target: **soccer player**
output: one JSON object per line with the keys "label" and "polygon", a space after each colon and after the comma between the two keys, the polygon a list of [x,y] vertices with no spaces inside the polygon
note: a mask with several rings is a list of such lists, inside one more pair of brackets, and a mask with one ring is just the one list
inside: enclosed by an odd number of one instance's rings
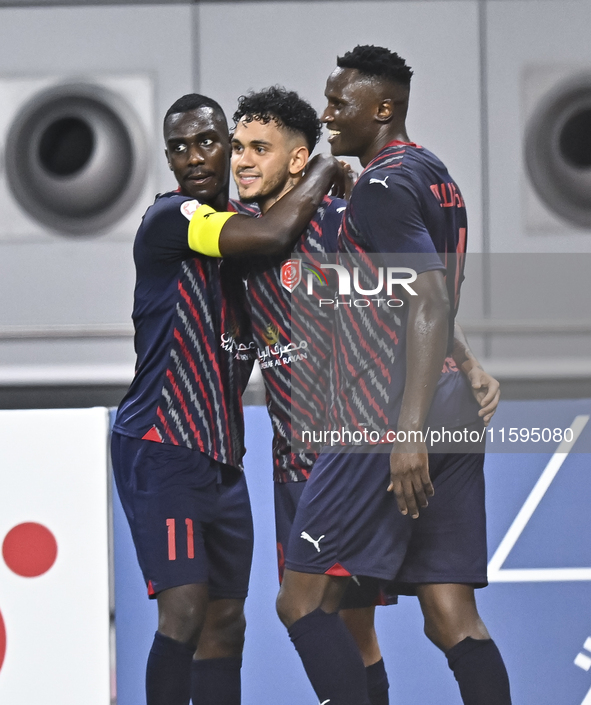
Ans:
{"label": "soccer player", "polygon": [[412,263],[417,278],[398,289],[404,302],[403,308],[338,306],[335,327],[334,393],[331,414],[331,430],[376,431],[379,438],[393,438],[392,453],[361,453],[359,448],[321,453],[300,500],[289,541],[284,579],[276,605],[321,703],[333,705],[369,705],[363,661],[336,611],[349,574],[395,580],[400,592],[418,596],[425,620],[425,633],[446,655],[466,705],[510,705],[509,683],[503,661],[476,609],[474,588],[486,585],[486,549],[482,443],[473,443],[477,452],[455,453],[440,444],[428,448],[420,435],[428,423],[482,437],[482,415],[470,400],[470,388],[458,370],[443,369],[458,301],[466,239],[466,212],[461,193],[439,158],[409,140],[405,125],[412,71],[398,55],[380,47],[360,46],[337,60],[337,68],[329,77],[325,93],[329,103],[322,117],[329,130],[332,154],[358,156],[364,170],[352,192],[339,239],[339,262],[352,275],[352,262],[371,262],[371,254],[397,253],[397,263]]}
{"label": "soccer player", "polygon": [[158,603],[158,628],[148,660],[146,681],[147,705],[187,705],[191,696],[195,705],[237,705],[240,701],[240,668],[245,626],[243,608],[248,586],[252,549],[252,523],[248,495],[241,465],[244,452],[241,395],[248,376],[248,321],[244,318],[242,280],[220,256],[284,251],[312,218],[340,167],[333,157],[318,160],[298,186],[280,203],[259,220],[235,213],[237,206],[228,203],[230,148],[228,126],[220,105],[206,97],[192,93],[174,102],[164,118],[165,155],[179,185],[179,190],[159,196],[146,213],[135,239],[136,288],[133,314],[137,358],[136,375],[118,410],[111,444],[115,478],[149,593]]}
{"label": "soccer player", "polygon": [[[332,315],[305,296],[298,296],[302,289],[284,276],[294,266],[303,266],[284,255],[252,258],[249,269],[247,293],[253,327],[253,334],[266,387],[267,404],[274,431],[273,448],[275,508],[279,569],[283,574],[284,554],[298,501],[317,456],[316,452],[297,451],[292,446],[292,413],[295,405],[298,414],[310,422],[325,415],[328,392],[328,366],[332,344]],[[232,170],[242,202],[257,203],[262,214],[297,183],[319,137],[320,123],[314,109],[296,94],[279,87],[274,87],[242,97],[234,115],[235,129],[232,140]],[[365,664],[371,705],[386,705],[388,701],[388,683],[374,627],[374,611],[377,598],[393,603],[395,595],[381,593],[377,581],[361,577],[359,586],[352,580],[340,605],[342,617],[355,638]],[[328,197],[292,249],[310,261],[321,263],[323,254],[336,252],[338,229],[346,202]],[[483,372],[476,362],[471,366],[482,375],[471,380],[481,390],[485,385],[491,397],[485,403],[486,414],[493,413],[498,399],[498,383]],[[460,364],[473,358],[465,340],[456,340],[456,352]],[[298,317],[293,321],[291,312],[292,297],[297,297]],[[295,387],[299,392],[292,401],[292,391]],[[306,348],[299,348],[303,340]]]}
{"label": "soccer player", "polygon": [[[279,571],[282,579],[285,551],[298,500],[317,456],[314,449],[297,451],[292,448],[292,377],[303,394],[293,401],[300,415],[310,422],[316,418],[324,418],[328,393],[328,366],[332,345],[332,316],[308,305],[309,325],[297,325],[292,331],[291,298],[298,294],[289,275],[292,267],[301,267],[301,260],[290,259],[288,251],[276,255],[251,258],[248,269],[247,295],[252,322],[252,331],[266,388],[267,405],[273,428],[274,495]],[[320,137],[322,127],[315,110],[295,93],[280,87],[273,87],[241,98],[234,116],[236,126],[232,138],[232,170],[242,202],[258,204],[262,215],[301,180],[310,155]],[[356,638],[365,663],[369,691],[372,695],[372,705],[387,703],[388,682],[373,623],[375,600],[396,601],[396,595],[382,595],[377,580],[362,580],[360,586],[352,582],[341,604],[343,618]],[[327,196],[291,250],[320,263],[324,254],[336,252],[337,236],[346,202]],[[299,297],[299,305],[307,306],[306,298]]]}

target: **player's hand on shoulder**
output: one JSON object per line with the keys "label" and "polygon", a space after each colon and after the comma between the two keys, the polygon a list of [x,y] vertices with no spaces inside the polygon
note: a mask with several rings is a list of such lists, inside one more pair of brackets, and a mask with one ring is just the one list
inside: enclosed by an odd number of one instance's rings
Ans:
{"label": "player's hand on shoulder", "polygon": [[339,198],[344,198],[346,191],[348,178],[342,162],[330,155],[324,154],[316,154],[308,163],[306,173],[312,173],[317,172],[327,173],[331,180],[330,195]]}
{"label": "player's hand on shoulder", "polygon": [[358,175],[349,163],[343,160],[339,160],[342,166],[344,171],[345,183],[345,194],[341,197],[346,200],[350,199],[353,188],[358,178]]}
{"label": "player's hand on shoulder", "polygon": [[484,370],[478,366],[474,366],[470,371],[466,373],[472,388],[472,392],[481,407],[478,414],[483,420],[485,426],[488,426],[498,406],[500,398],[500,383],[493,377]]}
{"label": "player's hand on shoulder", "polygon": [[395,441],[390,457],[390,483],[387,490],[394,493],[400,512],[404,515],[410,514],[411,518],[417,518],[419,514],[419,509],[428,506],[428,497],[433,496],[434,490],[430,479],[427,448],[424,442],[412,441],[408,440],[404,442]]}

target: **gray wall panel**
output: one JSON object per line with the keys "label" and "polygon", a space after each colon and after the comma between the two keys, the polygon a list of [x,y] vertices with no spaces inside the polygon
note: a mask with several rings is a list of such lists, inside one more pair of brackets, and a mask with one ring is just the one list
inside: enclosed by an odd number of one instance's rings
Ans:
{"label": "gray wall panel", "polygon": [[523,142],[527,103],[525,73],[530,68],[569,69],[574,73],[582,69],[591,70],[591,45],[589,41],[589,28],[591,24],[591,3],[574,0],[553,1],[543,0],[498,0],[487,3],[488,49],[489,122],[491,231],[491,250],[498,252],[591,252],[591,230],[580,230],[549,217],[547,226],[538,230],[526,226],[526,203],[533,195],[524,169]]}
{"label": "gray wall panel", "polygon": [[[0,328],[15,325],[90,324],[124,325],[130,321],[134,277],[131,244],[141,213],[153,198],[153,192],[174,188],[175,184],[165,162],[160,127],[162,116],[171,103],[182,94],[193,90],[194,68],[194,8],[187,3],[182,5],[16,9],[0,9],[0,77],[22,77],[108,75],[146,75],[152,78],[154,94],[148,138],[152,169],[150,193],[145,192],[139,213],[116,243],[110,235],[86,240],[65,239],[48,231],[43,242],[0,243]],[[107,363],[132,365],[134,358],[131,339],[82,342],[17,343],[2,341],[0,335],[0,365],[70,363],[74,364]]]}
{"label": "gray wall panel", "polygon": [[[437,153],[447,164],[463,190],[469,208],[471,251],[479,251],[481,240],[479,53],[476,2],[379,2],[252,2],[203,4],[199,6],[200,85],[203,92],[219,100],[230,115],[235,108],[237,97],[245,91],[279,83],[298,91],[320,111],[324,106],[323,92],[326,78],[334,68],[336,56],[361,43],[383,45],[398,51],[415,70],[408,124],[411,138]],[[329,150],[324,140],[320,149]]]}

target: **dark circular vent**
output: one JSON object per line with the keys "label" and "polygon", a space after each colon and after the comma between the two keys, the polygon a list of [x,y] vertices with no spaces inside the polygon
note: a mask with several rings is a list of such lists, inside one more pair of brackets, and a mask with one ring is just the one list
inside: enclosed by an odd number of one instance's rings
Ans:
{"label": "dark circular vent", "polygon": [[91,126],[85,120],[75,117],[65,117],[58,119],[47,127],[41,136],[39,147],[39,158],[42,165],[48,172],[57,176],[69,176],[78,172],[88,164],[93,152],[95,140],[94,133]]}
{"label": "dark circular vent", "polygon": [[574,114],[569,118],[562,129],[560,136],[560,150],[566,161],[576,167],[586,169],[591,167],[591,107]]}
{"label": "dark circular vent", "polygon": [[13,122],[8,134],[6,154],[8,180],[14,196],[25,210],[37,220],[61,233],[76,235],[94,234],[106,229],[123,216],[139,195],[146,173],[146,147],[142,128],[134,112],[120,97],[100,86],[80,84],[59,85],[40,94],[24,106]]}
{"label": "dark circular vent", "polygon": [[565,220],[578,227],[591,228],[591,75],[584,74],[574,77],[549,93],[538,106],[526,127],[525,144],[525,158],[527,170],[532,183],[542,201],[555,213]]}

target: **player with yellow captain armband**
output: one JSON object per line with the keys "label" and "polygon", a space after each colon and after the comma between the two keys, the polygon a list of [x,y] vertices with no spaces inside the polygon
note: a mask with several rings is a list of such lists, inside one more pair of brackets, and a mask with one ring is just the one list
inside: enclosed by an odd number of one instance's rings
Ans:
{"label": "player with yellow captain armband", "polygon": [[226,256],[288,251],[316,210],[341,168],[333,157],[318,158],[300,184],[260,219],[227,211],[249,210],[229,201],[230,143],[226,118],[216,101],[191,93],[172,105],[164,119],[166,155],[180,189],[160,196],[146,212],[134,242],[134,257],[137,274],[133,315],[137,361],[135,377],[117,412],[112,441],[112,461],[118,489],[129,523],[149,595],[158,601],[158,627],[149,657],[146,676],[147,705],[219,705],[239,705],[241,659],[245,625],[243,609],[248,586],[252,549],[252,517],[241,464],[244,451],[241,397],[250,367],[235,356],[249,325],[243,309],[243,283]]}

